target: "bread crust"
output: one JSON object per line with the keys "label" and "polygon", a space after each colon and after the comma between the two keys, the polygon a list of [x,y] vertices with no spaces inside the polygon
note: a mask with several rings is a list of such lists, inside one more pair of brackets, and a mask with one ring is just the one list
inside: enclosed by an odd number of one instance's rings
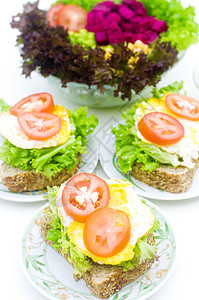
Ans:
{"label": "bread crust", "polygon": [[78,170],[81,160],[81,156],[79,153],[78,158],[78,162],[76,166],[75,166],[69,173],[65,167],[61,172],[60,172],[55,175],[51,180],[44,175],[43,172],[40,172],[36,173],[35,170],[29,170],[25,171],[18,168],[13,167],[4,162],[2,164],[0,170],[0,177],[2,181],[3,184],[12,192],[17,193],[29,191],[43,190],[44,189],[48,186],[52,187],[53,186],[59,185],[74,175]]}
{"label": "bread crust", "polygon": [[152,187],[160,189],[167,192],[174,193],[182,193],[187,191],[190,187],[192,183],[194,175],[199,165],[199,160],[195,163],[195,167],[191,169],[183,166],[179,166],[175,168],[171,166],[163,165],[164,164],[161,165],[150,173],[149,174],[147,170],[142,170],[143,164],[135,162],[132,166],[132,170],[130,172],[131,175],[135,178],[139,180]]}
{"label": "bread crust", "polygon": [[[123,287],[128,284],[134,281],[147,271],[149,270],[153,263],[156,258],[152,260],[147,260],[141,263],[133,268],[129,270],[125,270],[121,267],[109,265],[101,265],[92,261],[92,268],[86,272],[83,278],[86,284],[93,294],[97,297],[102,299],[106,299],[118,291]],[[43,212],[40,219],[39,224],[40,232],[45,241],[51,246],[53,246],[53,242],[46,240],[47,233],[50,228],[51,218],[48,212],[52,210],[48,206]],[[148,234],[148,243],[154,246],[155,242],[153,234]],[[63,255],[61,249],[59,249],[59,254]],[[69,256],[64,255],[67,261]],[[74,276],[76,280],[78,279]]]}

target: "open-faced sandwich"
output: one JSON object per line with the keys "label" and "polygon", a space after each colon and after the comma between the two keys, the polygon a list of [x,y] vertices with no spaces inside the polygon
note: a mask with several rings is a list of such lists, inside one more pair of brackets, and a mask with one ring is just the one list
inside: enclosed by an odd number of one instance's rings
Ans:
{"label": "open-faced sandwich", "polygon": [[118,164],[121,171],[125,173],[129,172],[135,178],[151,186],[168,192],[177,193],[181,193],[186,191],[190,188],[194,174],[198,166],[199,158],[199,102],[190,97],[181,95],[177,92],[182,86],[176,82],[173,86],[169,86],[160,90],[154,89],[152,98],[143,99],[129,110],[122,114],[127,124],[121,124],[112,129],[116,137],[116,153],[118,157]]}
{"label": "open-faced sandwich", "polygon": [[157,248],[153,234],[156,229],[159,229],[160,224],[151,210],[136,194],[132,185],[127,181],[107,179],[105,180],[93,174],[87,173],[80,173],[75,175],[59,187],[48,188],[48,198],[51,206],[46,207],[43,212],[39,221],[40,233],[47,243],[68,260],[74,268],[73,274],[76,280],[83,279],[91,291],[96,297],[106,299],[124,286],[133,281],[150,269],[153,263],[157,258]]}
{"label": "open-faced sandwich", "polygon": [[85,153],[87,144],[86,137],[93,132],[98,123],[97,117],[94,115],[87,116],[87,108],[83,108],[75,109],[73,113],[61,105],[54,105],[53,99],[51,95],[47,93],[39,93],[27,97],[23,99],[10,108],[2,100],[1,104],[0,127],[0,132],[3,137],[3,144],[0,149],[0,158],[3,162],[0,171],[0,177],[3,183],[11,192],[34,191],[43,189],[48,186],[59,185],[77,172],[81,159],[81,153]]}

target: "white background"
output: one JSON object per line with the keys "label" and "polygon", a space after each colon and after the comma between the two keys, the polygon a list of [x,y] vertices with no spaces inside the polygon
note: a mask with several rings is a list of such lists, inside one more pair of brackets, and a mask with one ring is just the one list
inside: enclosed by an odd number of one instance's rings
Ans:
{"label": "white background", "polygon": [[[198,286],[199,278],[198,274],[199,266],[199,196],[198,198],[179,201],[153,201],[164,213],[173,227],[176,236],[177,246],[177,259],[174,271],[169,279],[163,287],[154,295],[150,299],[154,300],[199,299],[199,290]],[[0,299],[7,300],[15,299],[24,300],[46,300],[30,284],[26,278],[20,266],[20,262],[19,253],[21,241],[21,237],[29,221],[36,212],[45,202],[29,203],[16,203],[3,200],[0,199],[0,269]],[[11,16],[16,14],[22,10],[22,6],[26,1],[22,0],[4,1],[1,0],[0,19],[0,97],[10,104],[14,104],[25,96],[43,91],[52,93],[56,104],[62,104],[71,109],[78,107],[70,102],[63,98],[62,94],[54,90],[47,81],[36,74],[33,74],[30,80],[21,75],[21,64],[18,50],[15,46],[15,41],[17,32],[11,29],[9,24],[11,20]],[[168,72],[161,83],[161,86],[176,80],[184,80],[184,85],[189,95],[193,96],[199,100],[199,92],[194,85],[192,75],[194,67],[199,61],[199,44],[190,47],[184,57],[176,67]],[[121,112],[119,109],[90,109],[89,112],[94,112],[98,115],[100,122],[100,128],[112,116],[120,118]],[[190,4],[195,6],[199,20],[199,4],[198,0],[186,0],[182,1],[184,5]],[[96,170],[97,174],[105,176],[99,165]],[[50,1],[42,0],[42,7],[49,6]]]}

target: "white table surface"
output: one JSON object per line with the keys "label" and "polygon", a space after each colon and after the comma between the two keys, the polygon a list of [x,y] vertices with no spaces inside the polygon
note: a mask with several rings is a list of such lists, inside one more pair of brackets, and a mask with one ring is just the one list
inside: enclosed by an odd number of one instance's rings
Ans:
{"label": "white table surface", "polygon": [[[198,274],[199,266],[199,240],[198,236],[199,226],[199,196],[198,198],[179,201],[153,201],[164,213],[173,227],[176,236],[177,246],[177,258],[175,268],[169,279],[161,289],[149,299],[155,300],[199,299],[199,290],[198,286],[199,278]],[[11,202],[0,199],[0,269],[0,299],[5,300],[17,299],[22,300],[45,300],[46,298],[39,294],[31,285],[23,273],[20,264],[19,252],[21,243],[21,237],[30,219],[34,216],[36,212],[45,202],[29,203],[19,203]],[[0,48],[0,97],[10,104],[14,104],[25,96],[35,93],[46,91],[53,94],[55,103],[59,103],[65,105],[71,110],[77,106],[63,99],[62,95],[54,89],[46,80],[35,74],[28,79],[21,75],[19,50],[15,47],[16,31],[11,29],[9,25],[12,16],[22,10],[22,5],[27,2],[23,0],[1,1],[0,18],[0,35],[1,39]],[[178,80],[184,80],[184,85],[189,95],[196,97],[199,101],[199,92],[194,85],[192,76],[193,68],[199,61],[199,44],[190,47],[182,60],[177,66],[167,73],[160,85],[163,86],[168,83]],[[93,112],[98,115],[100,122],[99,128],[103,128],[103,124],[109,120],[113,116],[120,118],[121,110],[117,109],[90,109],[89,112]],[[191,4],[195,6],[199,20],[199,4],[198,0],[183,0],[183,5]],[[99,164],[95,172],[106,177]],[[44,7],[48,7],[50,1],[45,0],[41,1]]]}

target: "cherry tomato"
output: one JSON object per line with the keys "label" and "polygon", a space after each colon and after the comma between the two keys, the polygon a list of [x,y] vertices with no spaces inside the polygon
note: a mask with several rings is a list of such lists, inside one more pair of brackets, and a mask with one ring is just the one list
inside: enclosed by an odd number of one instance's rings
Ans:
{"label": "cherry tomato", "polygon": [[23,131],[26,135],[32,139],[39,140],[44,140],[49,138],[55,135],[61,128],[61,118],[60,118],[56,115],[50,113],[30,112],[25,112],[20,114],[19,114],[17,118],[20,126]]}
{"label": "cherry tomato", "polygon": [[110,257],[116,254],[124,249],[127,245],[130,239],[131,233],[131,224],[128,216],[125,212],[114,209],[107,207],[98,209],[91,214],[90,214],[85,223],[83,235],[84,243],[87,249],[92,253],[98,256],[105,257]]}
{"label": "cherry tomato", "polygon": [[17,116],[21,113],[24,112],[33,112],[31,111],[40,112],[52,112],[54,108],[54,104],[53,100],[52,95],[51,95],[47,93],[37,93],[24,98],[14,105],[10,110],[10,114]]}
{"label": "cherry tomato", "polygon": [[56,27],[58,25],[57,23],[58,21],[57,16],[58,12],[60,9],[60,7],[61,9],[64,5],[60,3],[55,5],[54,5],[48,10],[47,15],[48,24],[52,27]]}
{"label": "cherry tomato", "polygon": [[177,115],[187,119],[194,120],[199,120],[199,102],[193,98],[190,97],[177,94],[170,94],[165,97],[166,105],[172,112],[173,112]]}
{"label": "cherry tomato", "polygon": [[138,124],[138,128],[141,133],[145,139],[153,143],[160,145],[168,145],[176,143],[181,140],[184,135],[184,128],[183,126],[178,120],[167,114],[158,112],[152,112],[147,114],[142,118]]}
{"label": "cherry tomato", "polygon": [[70,4],[68,5],[64,5],[58,12],[57,16],[58,20],[58,24],[62,26],[70,31],[74,31],[77,32],[81,29],[85,28],[87,23],[87,12],[81,7],[76,5]]}
{"label": "cherry tomato", "polygon": [[108,206],[109,201],[110,197],[110,191],[108,185],[104,180],[93,174],[87,173],[79,173],[68,180],[63,191],[62,196],[62,200],[63,206],[68,215],[70,215],[75,221],[79,222],[84,223],[86,219],[92,212],[98,208]]}

